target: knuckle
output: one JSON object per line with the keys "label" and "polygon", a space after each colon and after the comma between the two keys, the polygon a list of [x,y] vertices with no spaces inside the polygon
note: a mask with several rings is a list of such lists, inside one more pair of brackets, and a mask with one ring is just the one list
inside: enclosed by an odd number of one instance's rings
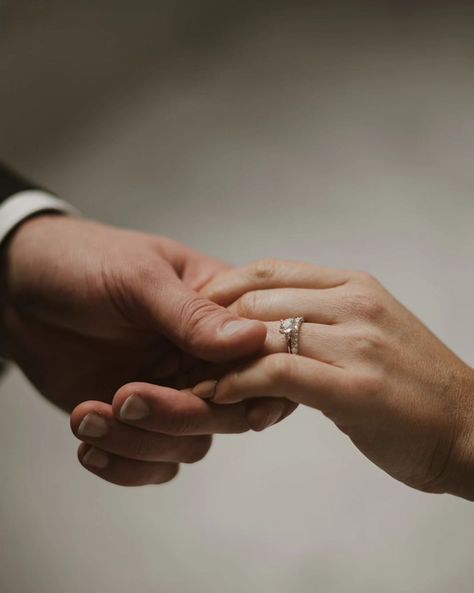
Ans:
{"label": "knuckle", "polygon": [[165,257],[168,261],[170,254],[181,254],[187,251],[187,248],[183,244],[176,240],[171,238],[164,235],[143,235],[145,238],[149,247],[153,252]]}
{"label": "knuckle", "polygon": [[291,382],[292,380],[294,370],[293,367],[293,356],[286,354],[275,354],[267,357],[265,361],[266,369],[265,367],[266,374],[270,382]]}
{"label": "knuckle", "polygon": [[241,394],[242,376],[246,369],[246,366],[240,366],[228,372],[218,383],[216,389],[217,397],[213,398],[216,403],[227,401],[230,395]]}
{"label": "knuckle", "polygon": [[368,328],[362,331],[356,331],[349,337],[351,348],[356,353],[365,357],[371,358],[375,354],[379,353],[384,346],[384,341],[382,335],[378,332],[370,328]]}
{"label": "knuckle", "polygon": [[377,295],[369,291],[359,291],[351,294],[348,298],[348,305],[350,310],[358,316],[371,321],[379,321],[385,311],[385,307]]}
{"label": "knuckle", "polygon": [[253,263],[250,269],[251,274],[255,279],[262,280],[269,280],[275,276],[278,265],[278,260],[271,258],[264,258],[266,259],[261,259]]}
{"label": "knuckle", "polygon": [[244,317],[250,315],[254,312],[257,311],[259,299],[259,291],[252,291],[245,294],[238,299],[237,306],[237,314]]}
{"label": "knuckle", "polygon": [[153,448],[149,438],[146,434],[145,434],[133,440],[132,450],[133,454],[133,458],[140,460],[150,460],[153,456]]}
{"label": "knuckle", "polygon": [[209,321],[209,320],[217,314],[216,305],[204,298],[197,297],[197,298],[187,300],[182,304],[179,312],[179,316],[183,331],[182,330],[183,341],[189,344],[194,344],[200,333]]}
{"label": "knuckle", "polygon": [[379,281],[371,273],[364,271],[356,271],[354,274],[354,279],[358,281],[361,284],[367,286],[372,286],[379,285]]}
{"label": "knuckle", "polygon": [[182,410],[176,410],[170,410],[167,415],[161,419],[161,425],[160,429],[163,433],[174,436],[186,435],[192,431],[194,424],[192,416],[188,413],[186,413]]}

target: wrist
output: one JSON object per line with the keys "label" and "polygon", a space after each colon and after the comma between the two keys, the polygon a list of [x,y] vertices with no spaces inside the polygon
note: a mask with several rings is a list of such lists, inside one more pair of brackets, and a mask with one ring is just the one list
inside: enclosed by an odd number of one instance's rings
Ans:
{"label": "wrist", "polygon": [[[50,220],[64,214],[59,211],[39,211],[31,214],[20,221],[0,243],[0,358],[7,359],[12,359],[11,345],[12,331],[15,306],[15,282],[18,280],[22,281],[30,266],[23,264],[34,254],[29,248],[25,248],[24,244],[31,244],[28,238],[32,231],[35,232]],[[24,253],[26,257],[21,254]]]}
{"label": "wrist", "polygon": [[451,453],[446,475],[447,479],[444,491],[448,493],[474,501],[474,370],[466,365],[456,396],[459,406],[457,406],[456,423]]}

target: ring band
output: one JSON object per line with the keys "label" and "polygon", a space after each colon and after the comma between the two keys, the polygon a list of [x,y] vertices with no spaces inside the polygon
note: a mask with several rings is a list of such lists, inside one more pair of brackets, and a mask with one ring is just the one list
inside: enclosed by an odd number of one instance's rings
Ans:
{"label": "ring band", "polygon": [[285,336],[287,343],[287,347],[288,353],[293,354],[298,354],[299,350],[299,336],[301,327],[304,321],[304,317],[292,317],[280,321],[280,327],[279,332]]}

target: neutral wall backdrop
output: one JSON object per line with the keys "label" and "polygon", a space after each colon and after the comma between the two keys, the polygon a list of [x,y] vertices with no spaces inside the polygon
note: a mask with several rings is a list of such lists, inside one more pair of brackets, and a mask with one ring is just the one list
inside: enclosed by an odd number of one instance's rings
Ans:
{"label": "neutral wall backdrop", "polygon": [[[474,363],[473,319],[474,203],[474,13],[458,3],[417,2],[335,3],[220,1],[205,0],[84,2],[0,2],[0,156],[80,207],[87,217],[170,236],[238,264],[267,255],[369,270],[469,363]],[[263,593],[472,593],[474,586],[474,505],[452,497],[420,494],[390,479],[359,454],[344,435],[316,412],[300,409],[288,421],[265,433],[217,438],[211,454],[199,464],[183,467],[178,479],[163,487],[127,490],[102,482],[78,466],[67,417],[40,397],[14,369],[0,385],[0,592],[5,593],[237,593],[252,591]]]}

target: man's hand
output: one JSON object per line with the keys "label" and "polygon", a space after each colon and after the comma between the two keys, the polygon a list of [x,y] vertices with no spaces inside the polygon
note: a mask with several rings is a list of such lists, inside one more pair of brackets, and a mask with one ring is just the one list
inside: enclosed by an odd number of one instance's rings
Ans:
{"label": "man's hand", "polygon": [[[170,376],[180,376],[181,386],[186,383],[186,356],[192,357],[194,367],[200,361],[222,362],[241,359],[258,352],[265,340],[265,327],[261,322],[244,320],[198,295],[197,291],[227,266],[169,239],[114,228],[80,219],[53,215],[43,215],[23,223],[13,236],[4,253],[2,269],[2,340],[5,355],[17,363],[36,388],[51,401],[68,411],[87,399],[96,401],[78,411],[74,417],[83,419],[83,412],[99,406],[99,402],[110,402],[118,388],[133,381],[166,382]],[[242,406],[237,406],[234,422],[231,413],[226,415],[225,426],[241,431],[246,429]],[[181,408],[171,403],[166,412],[177,418],[179,413],[190,416],[186,404],[180,401]],[[160,438],[161,445],[166,441],[166,448],[180,452],[172,461],[179,461],[184,444]],[[199,433],[207,434],[220,427],[208,422]],[[124,428],[115,423],[110,429],[115,440]],[[101,403],[105,421],[112,418],[110,408]],[[142,437],[128,444],[130,450],[147,440]],[[192,459],[199,457],[205,448],[201,443],[198,454],[193,448]],[[128,438],[133,441],[135,433],[128,431]]]}
{"label": "man's hand", "polygon": [[[95,401],[87,401],[76,407],[71,416],[71,427],[75,435],[84,442],[79,448],[78,457],[84,467],[106,480],[120,485],[133,486],[166,482],[176,475],[179,463],[193,463],[200,460],[208,452],[214,433],[242,433],[249,429],[248,414],[245,403],[225,407],[206,402],[187,391],[176,391],[172,389],[143,383],[131,383],[119,389],[111,404]],[[282,416],[284,409],[277,402],[273,406]]]}
{"label": "man's hand", "polygon": [[[3,332],[8,357],[15,361],[43,395],[68,411],[86,398],[110,401],[117,388],[131,380],[155,380],[164,362],[176,359],[171,355],[179,349],[199,359],[214,361],[235,360],[258,351],[265,339],[265,329],[262,323],[243,320],[198,295],[196,291],[226,266],[217,261],[199,254],[169,239],[109,227],[80,219],[58,216],[42,216],[24,223],[13,237],[6,254]],[[163,369],[164,376],[176,369]]]}

